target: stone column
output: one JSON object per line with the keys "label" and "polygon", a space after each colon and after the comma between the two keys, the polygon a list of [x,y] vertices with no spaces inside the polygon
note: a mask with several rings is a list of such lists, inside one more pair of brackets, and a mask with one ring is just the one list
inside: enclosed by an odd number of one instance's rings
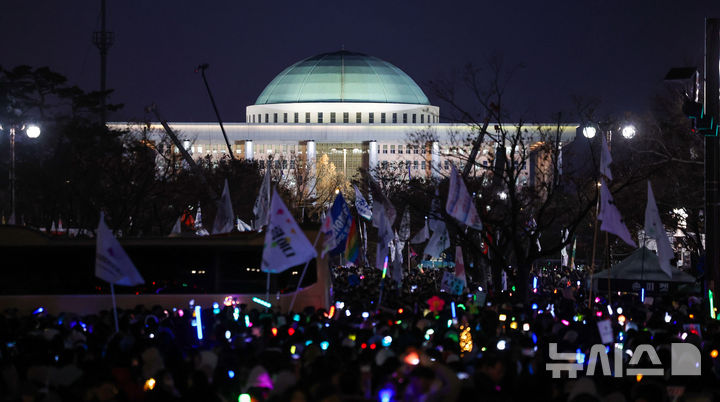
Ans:
{"label": "stone column", "polygon": [[374,177],[375,171],[378,166],[378,144],[376,140],[369,141],[368,154],[368,168],[370,172]]}
{"label": "stone column", "polygon": [[254,150],[253,141],[251,140],[246,140],[245,143],[245,159],[248,161],[252,161],[254,158]]}
{"label": "stone column", "polygon": [[437,178],[441,177],[440,170],[441,165],[440,160],[440,149],[438,141],[431,141],[431,176]]}

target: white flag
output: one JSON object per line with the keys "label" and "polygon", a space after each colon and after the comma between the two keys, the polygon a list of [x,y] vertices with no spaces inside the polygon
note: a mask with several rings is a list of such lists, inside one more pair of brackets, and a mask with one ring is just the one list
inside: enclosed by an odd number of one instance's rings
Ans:
{"label": "white flag", "polygon": [[228,180],[225,178],[224,188],[220,199],[217,204],[217,210],[213,226],[213,234],[231,233],[234,226],[234,215],[231,202],[229,190]]}
{"label": "white flag", "polygon": [[331,214],[327,214],[324,219],[320,229],[323,234],[324,238],[323,247],[321,253],[321,257],[324,257],[329,251],[334,249],[337,247],[336,238],[334,234],[333,227],[333,222]]}
{"label": "white flag", "polygon": [[562,247],[561,250],[561,265],[562,267],[566,267],[569,266],[569,255],[567,251],[567,247],[569,247],[569,244],[568,246]]}
{"label": "white flag", "polygon": [[629,245],[637,247],[623,221],[619,211],[615,206],[614,201],[607,185],[603,179],[601,179],[601,204],[598,219],[602,221],[601,230],[606,232],[615,234]]}
{"label": "white flag", "polygon": [[443,251],[450,247],[449,234],[445,225],[442,221],[434,231],[433,234],[424,250],[424,254],[429,255],[434,258],[438,258]]}
{"label": "white flag", "polygon": [[669,240],[661,220],[652,189],[650,181],[648,181],[648,196],[645,214],[645,221],[644,225],[645,235],[656,239],[658,258],[661,269],[672,279],[671,260],[674,256]]}
{"label": "white flag", "polygon": [[252,231],[252,227],[241,219],[237,217],[237,221],[236,226],[238,231],[241,232]]}
{"label": "white flag", "polygon": [[403,216],[401,220],[398,232],[399,239],[405,242],[410,238],[411,230],[411,220],[409,208],[406,208],[404,212]]}
{"label": "white flag", "polygon": [[422,243],[426,241],[430,238],[429,230],[427,221],[426,221],[422,229],[418,232],[415,235],[410,241],[411,244],[415,244]]}
{"label": "white flag", "polygon": [[611,173],[610,165],[612,161],[611,155],[608,148],[605,138],[600,138],[601,144],[600,169],[600,174],[604,176],[609,180],[613,180],[612,171]]}
{"label": "white flag", "polygon": [[446,205],[446,210],[448,214],[456,219],[463,224],[467,226],[478,230],[482,230],[482,225],[473,200],[468,191],[462,178],[452,164],[452,171],[450,177],[450,183]]}
{"label": "white flag", "polygon": [[431,205],[429,219],[429,229],[433,232],[444,226],[444,222],[442,218],[440,207],[440,203],[439,188],[436,188],[434,197],[431,201]]}
{"label": "white flag", "polygon": [[370,220],[372,216],[372,211],[368,203],[358,188],[354,185],[353,185],[355,192],[355,206],[357,211],[360,216],[368,220]]}
{"label": "white flag", "polygon": [[169,237],[175,237],[180,236],[182,231],[181,228],[182,226],[181,217],[178,217],[169,235]]}
{"label": "white flag", "polygon": [[113,284],[128,286],[133,286],[144,284],[144,280],[120,244],[106,225],[104,221],[104,215],[101,211],[99,224],[97,230],[95,269],[95,275],[99,278]]}
{"label": "white flag", "polygon": [[316,257],[317,252],[298,225],[277,192],[273,189],[269,219],[263,251],[261,268],[262,272],[279,273],[291,267],[302,264]]}
{"label": "white flag", "polygon": [[455,265],[455,277],[463,281],[463,282],[467,287],[467,282],[463,257],[462,250],[461,246],[456,246]]}
{"label": "white flag", "polygon": [[270,198],[271,185],[270,174],[270,168],[268,164],[265,174],[263,182],[255,202],[253,209],[254,217],[254,230],[261,231],[263,226],[268,225],[269,216]]}

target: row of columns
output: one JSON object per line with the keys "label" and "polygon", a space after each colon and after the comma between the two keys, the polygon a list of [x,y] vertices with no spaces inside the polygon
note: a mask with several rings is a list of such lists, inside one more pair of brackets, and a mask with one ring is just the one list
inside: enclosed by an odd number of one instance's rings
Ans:
{"label": "row of columns", "polygon": [[[438,140],[431,142],[431,170],[433,176],[438,176],[440,168],[440,149]],[[368,148],[368,162],[370,171],[375,170],[378,166],[378,154],[379,152],[377,140],[370,140]],[[316,144],[314,140],[310,140],[306,142],[307,160],[313,166],[316,158]],[[249,161],[254,160],[254,148],[252,140],[245,140],[245,159]]]}

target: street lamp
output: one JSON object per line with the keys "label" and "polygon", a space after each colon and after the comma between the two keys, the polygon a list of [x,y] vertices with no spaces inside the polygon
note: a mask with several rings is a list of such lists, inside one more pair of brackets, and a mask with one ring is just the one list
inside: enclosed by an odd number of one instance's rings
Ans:
{"label": "street lamp", "polygon": [[[10,181],[11,189],[11,208],[10,223],[15,224],[15,205],[16,201],[15,194],[15,183],[16,179],[15,166],[15,137],[17,129],[25,131],[25,132],[28,137],[33,139],[38,138],[41,132],[39,126],[32,124],[27,125],[11,125],[9,128],[11,151]],[[2,126],[0,126],[0,130],[3,130]]]}
{"label": "street lamp", "polygon": [[594,138],[594,137],[596,134],[596,128],[592,126],[585,126],[582,131],[584,136],[589,139]]}

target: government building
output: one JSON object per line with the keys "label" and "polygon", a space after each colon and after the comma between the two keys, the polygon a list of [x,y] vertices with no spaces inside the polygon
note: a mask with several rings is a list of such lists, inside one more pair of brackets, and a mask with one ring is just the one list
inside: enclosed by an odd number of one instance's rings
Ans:
{"label": "government building", "polygon": [[[259,95],[255,104],[246,107],[246,121],[223,124],[236,159],[256,160],[264,168],[269,160],[273,167],[291,175],[299,163],[311,165],[324,154],[345,177],[352,178],[361,167],[374,172],[385,169],[395,170],[405,177],[424,178],[447,175],[451,163],[462,164],[463,156],[469,153],[476,126],[441,122],[439,107],[431,105],[426,95],[410,76],[389,62],[368,55],[344,51],[321,54],[296,62],[279,73]],[[196,158],[209,156],[216,158],[227,156],[228,149],[218,122],[194,123],[169,122],[170,127],[184,139],[188,151]],[[494,142],[483,145],[477,159],[484,166],[498,145]],[[517,184],[524,185],[532,182],[534,163],[529,163]],[[563,143],[575,138],[575,126],[561,126]],[[537,127],[527,126],[529,143],[538,141]],[[112,123],[115,128],[122,128],[127,123]],[[153,125],[162,134],[160,123]]]}

